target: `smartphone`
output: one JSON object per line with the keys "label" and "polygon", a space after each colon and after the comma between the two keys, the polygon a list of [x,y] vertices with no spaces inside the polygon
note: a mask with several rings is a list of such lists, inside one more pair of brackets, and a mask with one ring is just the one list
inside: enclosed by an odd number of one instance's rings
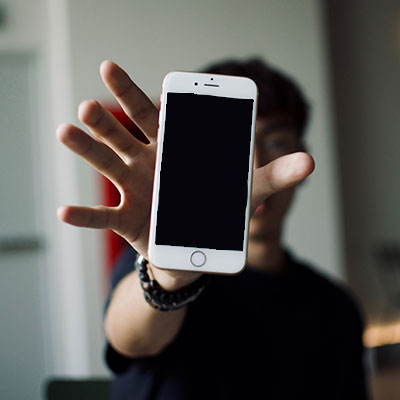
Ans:
{"label": "smartphone", "polygon": [[257,104],[257,86],[252,80],[244,77],[176,71],[166,75],[163,82],[159,120],[158,144],[152,202],[149,242],[149,260],[159,268],[229,274],[239,273],[246,264],[253,164],[255,127]]}

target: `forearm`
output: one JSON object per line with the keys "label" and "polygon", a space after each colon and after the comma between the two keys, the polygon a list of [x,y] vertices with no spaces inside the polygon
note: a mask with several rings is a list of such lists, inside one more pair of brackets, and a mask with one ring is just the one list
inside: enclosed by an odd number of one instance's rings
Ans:
{"label": "forearm", "polygon": [[[154,309],[148,304],[144,298],[137,273],[133,271],[122,280],[115,289],[108,308],[105,319],[105,329],[106,335],[111,345],[122,354],[131,357],[153,356],[159,354],[178,334],[182,326],[186,313],[187,307],[175,311],[165,312],[161,312]],[[164,275],[160,273],[154,276],[166,290],[178,290],[182,283],[170,278],[166,280]]]}

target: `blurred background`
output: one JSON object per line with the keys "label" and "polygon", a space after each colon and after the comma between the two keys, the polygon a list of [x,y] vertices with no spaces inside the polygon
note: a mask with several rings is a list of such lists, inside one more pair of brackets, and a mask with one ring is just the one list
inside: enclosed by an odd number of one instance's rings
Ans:
{"label": "blurred background", "polygon": [[101,60],[109,59],[119,63],[154,101],[158,99],[164,75],[173,69],[198,71],[210,62],[230,57],[260,56],[296,79],[312,104],[312,118],[307,135],[307,144],[316,161],[316,171],[299,192],[286,226],[285,241],[297,256],[309,261],[330,277],[347,285],[358,300],[366,321],[364,342],[368,349],[366,361],[373,399],[400,399],[400,180],[400,4],[398,0],[364,1],[273,0],[165,1],[113,0],[0,0],[0,330],[0,399],[45,399],[46,381],[55,378],[105,378],[109,376],[102,359],[104,341],[102,323],[103,304],[107,294],[110,257],[110,237],[103,232],[79,229],[64,225],[56,219],[56,207],[63,204],[97,205],[106,201],[105,184],[96,172],[56,141],[55,130],[60,122],[79,123],[76,116],[77,105],[83,100],[94,98],[115,109],[115,103],[101,82],[98,71]]}

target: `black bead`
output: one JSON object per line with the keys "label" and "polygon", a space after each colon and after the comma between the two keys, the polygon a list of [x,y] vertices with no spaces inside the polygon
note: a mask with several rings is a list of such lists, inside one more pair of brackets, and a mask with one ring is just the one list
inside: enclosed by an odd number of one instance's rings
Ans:
{"label": "black bead", "polygon": [[150,282],[141,282],[141,285],[144,291],[148,292],[150,290],[151,286]]}
{"label": "black bead", "polygon": [[153,280],[152,279],[151,284],[152,288],[156,290],[160,290],[161,288],[157,281]]}
{"label": "black bead", "polygon": [[138,274],[141,281],[145,282],[149,282],[150,280],[150,279],[147,273],[141,272],[138,273]]}
{"label": "black bead", "polygon": [[168,311],[168,308],[165,304],[161,304],[160,309],[160,311]]}
{"label": "black bead", "polygon": [[159,301],[162,303],[166,303],[164,302],[168,301],[168,294],[164,292],[162,293],[161,294],[159,298]]}
{"label": "black bead", "polygon": [[147,266],[145,265],[139,264],[137,268],[139,272],[147,273]]}
{"label": "black bead", "polygon": [[176,301],[179,301],[182,297],[182,293],[181,292],[177,292],[175,296]]}

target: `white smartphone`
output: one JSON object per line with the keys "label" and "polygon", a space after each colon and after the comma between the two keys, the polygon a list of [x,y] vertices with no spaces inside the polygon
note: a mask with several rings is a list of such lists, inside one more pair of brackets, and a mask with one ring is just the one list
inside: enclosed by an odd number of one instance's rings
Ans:
{"label": "white smartphone", "polygon": [[153,193],[149,240],[149,259],[158,268],[232,274],[240,272],[246,264],[253,163],[255,126],[257,105],[257,86],[250,78],[212,74],[185,72],[171,72],[164,78],[159,121],[158,144]]}

